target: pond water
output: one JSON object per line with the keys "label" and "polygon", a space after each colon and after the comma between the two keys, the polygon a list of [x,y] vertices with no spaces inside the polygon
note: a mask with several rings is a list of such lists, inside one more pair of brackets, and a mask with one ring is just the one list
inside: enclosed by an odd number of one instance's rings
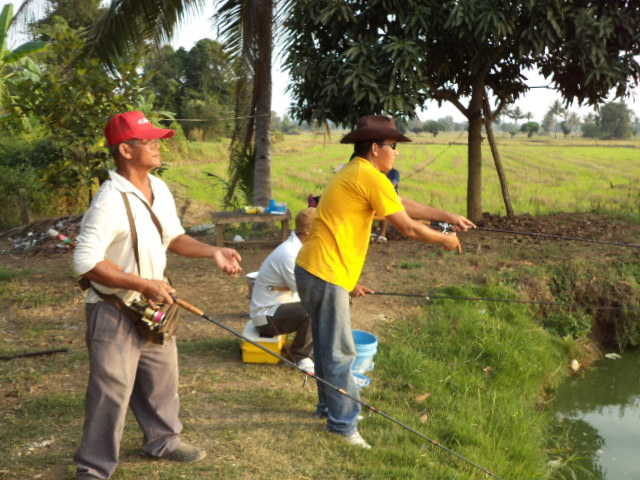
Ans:
{"label": "pond water", "polygon": [[564,383],[558,390],[553,409],[562,420],[562,428],[567,429],[571,444],[575,446],[573,453],[580,469],[585,477],[601,480],[636,480],[640,478],[640,351],[624,352],[621,359],[611,359],[605,358],[596,363],[585,377],[575,376]]}

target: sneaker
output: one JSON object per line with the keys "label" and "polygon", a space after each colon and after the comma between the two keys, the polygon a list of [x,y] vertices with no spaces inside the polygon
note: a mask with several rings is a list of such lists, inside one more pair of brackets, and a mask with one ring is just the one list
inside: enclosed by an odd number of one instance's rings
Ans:
{"label": "sneaker", "polygon": [[371,449],[371,447],[362,437],[358,430],[353,433],[348,435],[343,435],[344,440],[348,443],[352,445],[358,446],[367,449]]}
{"label": "sneaker", "polygon": [[303,370],[308,374],[310,375],[314,375],[315,373],[315,367],[314,363],[312,359],[308,357],[305,357],[300,360],[296,363],[297,367]]}
{"label": "sneaker", "polygon": [[160,457],[162,459],[179,462],[186,463],[195,463],[205,458],[206,454],[204,450],[186,443],[182,443],[179,447],[171,452]]}

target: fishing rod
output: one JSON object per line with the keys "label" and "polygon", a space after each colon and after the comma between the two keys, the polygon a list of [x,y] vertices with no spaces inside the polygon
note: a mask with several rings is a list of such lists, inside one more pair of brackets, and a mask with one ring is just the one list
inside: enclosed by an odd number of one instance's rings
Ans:
{"label": "fishing rod", "polygon": [[604,310],[623,310],[628,307],[624,307],[573,303],[540,301],[533,301],[510,299],[479,297],[457,296],[451,296],[432,294],[417,294],[393,292],[375,292],[371,295],[396,296],[423,298],[427,300],[434,299],[466,300],[469,301],[482,301],[500,303],[530,304],[551,306],[574,307],[579,307]]}
{"label": "fishing rod", "polygon": [[353,396],[343,389],[314,374],[309,373],[291,361],[257,342],[253,341],[242,334],[207,315],[203,311],[180,298],[174,297],[174,302],[186,310],[208,321],[273,356],[277,358],[284,363],[292,367],[306,375],[357,403],[369,410],[382,416],[421,438],[483,472],[485,475],[490,476],[498,480],[503,480],[502,478],[471,460],[421,433],[372,405],[368,404]]}
{"label": "fishing rod", "polygon": [[482,227],[475,227],[475,229],[485,231],[501,233],[523,235],[538,237],[550,238],[559,240],[576,241],[597,244],[621,246],[623,247],[640,248],[640,244],[636,244],[606,241],[591,239],[573,237],[569,237],[553,234],[529,232],[515,231],[503,229],[497,229]]}
{"label": "fishing rod", "polygon": [[58,353],[65,353],[69,350],[66,348],[62,348],[60,349],[56,349],[43,351],[29,352],[4,356],[0,356],[0,360],[9,360],[17,358],[30,357],[48,355]]}
{"label": "fishing rod", "polygon": [[[636,244],[606,241],[574,237],[569,237],[560,235],[543,233],[531,232],[515,231],[511,230],[482,227],[475,227],[472,229],[497,233],[502,233],[518,235],[523,235],[536,237],[549,238],[558,240],[575,241],[596,244],[611,245],[634,248],[640,248],[640,244]],[[431,222],[431,226],[434,226],[442,230],[442,233],[449,233],[455,231],[453,225],[445,222]]]}

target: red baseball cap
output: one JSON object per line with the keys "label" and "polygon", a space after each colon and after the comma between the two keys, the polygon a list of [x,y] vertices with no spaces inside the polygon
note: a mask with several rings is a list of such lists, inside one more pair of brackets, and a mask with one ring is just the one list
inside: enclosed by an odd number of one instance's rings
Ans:
{"label": "red baseball cap", "polygon": [[131,111],[114,116],[105,128],[105,136],[109,146],[115,145],[131,139],[151,140],[165,138],[170,138],[175,135],[175,131],[171,129],[164,129],[155,127],[145,116],[141,111]]}

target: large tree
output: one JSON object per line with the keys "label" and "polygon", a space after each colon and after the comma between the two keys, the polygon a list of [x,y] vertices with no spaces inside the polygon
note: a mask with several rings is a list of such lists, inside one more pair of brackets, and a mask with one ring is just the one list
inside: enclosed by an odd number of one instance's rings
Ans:
{"label": "large tree", "polygon": [[494,113],[499,114],[504,104],[512,103],[529,89],[521,70],[536,68],[549,78],[566,100],[597,104],[607,97],[612,87],[621,96],[640,78],[640,66],[636,59],[640,52],[640,3],[630,0],[439,0],[347,0],[324,2],[296,0],[288,22],[291,43],[286,61],[292,80],[291,88],[294,98],[293,116],[302,121],[333,121],[351,128],[362,114],[383,113],[399,116],[413,116],[427,99],[452,102],[469,120],[468,145],[468,185],[467,214],[476,221],[482,215],[481,186],[483,105],[487,96],[495,106]]}
{"label": "large tree", "polygon": [[600,127],[600,133],[604,139],[624,139],[632,137],[632,130],[631,119],[632,113],[624,102],[609,102],[602,107],[600,111],[599,121]]}

